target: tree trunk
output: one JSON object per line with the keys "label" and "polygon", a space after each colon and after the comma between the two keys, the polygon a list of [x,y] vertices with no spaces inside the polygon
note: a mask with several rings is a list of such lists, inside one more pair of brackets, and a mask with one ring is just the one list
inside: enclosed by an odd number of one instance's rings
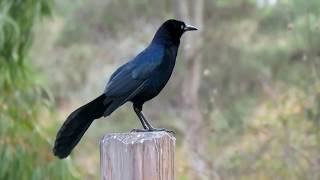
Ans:
{"label": "tree trunk", "polygon": [[183,54],[184,62],[186,62],[186,70],[184,75],[183,73],[182,98],[182,104],[183,118],[186,122],[185,135],[185,144],[190,152],[190,157],[189,161],[193,171],[190,175],[192,179],[208,179],[207,175],[208,173],[205,160],[201,155],[206,142],[205,138],[203,136],[203,130],[202,125],[203,119],[200,107],[199,96],[199,91],[201,79],[201,73],[202,57],[201,48],[203,41],[202,33],[203,29],[203,0],[192,1],[182,0],[176,0],[176,8],[177,16],[182,20],[196,26],[199,30],[194,33],[185,33],[183,40]]}

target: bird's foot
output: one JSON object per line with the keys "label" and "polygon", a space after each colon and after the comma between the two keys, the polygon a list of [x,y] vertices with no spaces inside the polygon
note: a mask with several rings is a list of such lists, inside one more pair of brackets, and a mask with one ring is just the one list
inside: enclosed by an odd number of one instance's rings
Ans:
{"label": "bird's foot", "polygon": [[152,132],[153,131],[164,131],[170,133],[175,134],[175,132],[171,130],[168,130],[164,128],[151,128],[147,130]]}
{"label": "bird's foot", "polygon": [[175,134],[175,132],[171,130],[169,130],[162,128],[151,128],[147,129],[134,129],[130,131],[133,132],[150,132],[163,131],[173,134]]}
{"label": "bird's foot", "polygon": [[149,132],[149,130],[147,129],[132,129],[131,132]]}

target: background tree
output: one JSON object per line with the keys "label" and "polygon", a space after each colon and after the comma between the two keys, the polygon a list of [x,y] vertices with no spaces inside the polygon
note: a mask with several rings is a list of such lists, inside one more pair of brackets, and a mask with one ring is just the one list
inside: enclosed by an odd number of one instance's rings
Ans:
{"label": "background tree", "polygon": [[202,31],[205,31],[203,20],[204,2],[203,0],[196,1],[176,0],[175,6],[178,18],[183,20],[188,23],[189,22],[194,24],[199,29],[195,36],[194,34],[188,35],[186,34],[182,43],[183,59],[185,66],[185,72],[181,74],[182,87],[181,90],[181,105],[182,114],[181,118],[187,123],[184,129],[185,139],[185,144],[189,150],[188,153],[190,156],[189,160],[194,172],[188,174],[191,176],[196,176],[192,179],[203,179],[209,175],[208,168],[203,155],[207,141],[200,141],[205,138],[205,133],[206,129],[204,128],[203,117],[200,105],[199,90],[201,85],[202,67],[202,57],[203,36]]}

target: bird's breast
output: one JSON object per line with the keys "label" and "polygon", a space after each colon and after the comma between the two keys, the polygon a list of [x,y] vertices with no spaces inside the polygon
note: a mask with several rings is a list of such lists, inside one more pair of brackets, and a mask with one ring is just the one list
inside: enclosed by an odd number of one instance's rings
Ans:
{"label": "bird's breast", "polygon": [[177,47],[169,47],[171,48],[166,48],[165,52],[165,56],[164,56],[161,64],[155,69],[154,70],[150,76],[146,81],[147,81],[142,91],[137,96],[139,100],[144,102],[149,100],[158,95],[165,86],[170,78],[172,74],[175,64],[177,52]]}
{"label": "bird's breast", "polygon": [[145,92],[148,94],[153,97],[159,94],[162,89],[164,88],[171,76],[175,65],[175,58],[171,63],[167,63],[163,64],[152,73],[152,78],[148,79],[148,83],[147,84],[148,88],[146,89],[150,92]]}

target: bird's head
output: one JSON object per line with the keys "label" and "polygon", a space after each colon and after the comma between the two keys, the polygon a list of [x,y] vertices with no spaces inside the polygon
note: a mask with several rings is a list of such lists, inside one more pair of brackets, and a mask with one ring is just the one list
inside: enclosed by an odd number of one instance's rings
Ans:
{"label": "bird's head", "polygon": [[160,27],[156,33],[153,41],[162,42],[175,43],[179,43],[180,41],[181,36],[187,31],[192,31],[197,30],[197,28],[193,26],[187,24],[182,21],[171,19],[169,20],[165,21]]}

